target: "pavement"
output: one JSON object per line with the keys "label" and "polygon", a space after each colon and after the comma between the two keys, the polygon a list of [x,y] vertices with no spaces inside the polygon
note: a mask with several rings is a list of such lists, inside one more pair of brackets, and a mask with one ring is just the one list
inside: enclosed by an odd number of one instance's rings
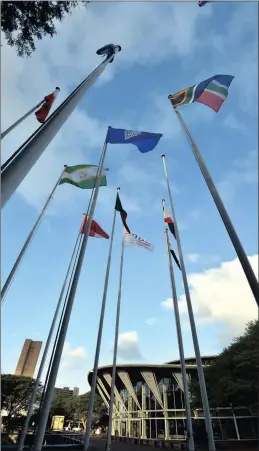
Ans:
{"label": "pavement", "polygon": [[[147,451],[152,448],[149,447],[145,445],[139,445],[130,443],[116,442],[112,442],[111,447],[111,451],[143,451],[144,449]],[[104,451],[105,449],[106,444],[106,440],[100,439],[94,439],[96,440],[92,440],[89,449],[89,451]]]}

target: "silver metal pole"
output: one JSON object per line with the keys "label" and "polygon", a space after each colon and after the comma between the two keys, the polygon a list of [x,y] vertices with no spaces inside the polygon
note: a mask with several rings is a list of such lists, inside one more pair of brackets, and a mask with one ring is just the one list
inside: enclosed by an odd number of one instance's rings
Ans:
{"label": "silver metal pole", "polygon": [[[107,264],[104,286],[102,302],[99,324],[98,335],[97,339],[95,355],[93,372],[91,386],[91,391],[89,401],[88,411],[87,418],[86,431],[84,439],[84,451],[88,450],[90,440],[91,432],[92,419],[94,400],[97,379],[97,375],[99,359],[101,343],[105,311],[107,294],[109,279],[111,260],[112,251],[114,235],[116,215],[116,210],[114,209],[111,237],[110,238],[110,243]],[[121,188],[117,188],[117,191]]]}
{"label": "silver metal pole", "polygon": [[55,385],[63,349],[68,327],[74,301],[82,267],[87,244],[98,195],[100,183],[100,177],[102,173],[107,147],[106,139],[103,147],[102,156],[97,175],[96,186],[88,218],[85,234],[82,242],[74,275],[71,286],[63,319],[53,361],[45,394],[37,430],[33,449],[36,451],[41,451],[45,433],[48,417],[54,392]]}
{"label": "silver metal pole", "polygon": [[168,257],[169,270],[171,282],[172,294],[174,309],[176,328],[180,359],[181,369],[182,376],[183,380],[184,396],[186,413],[187,433],[188,447],[189,451],[195,451],[194,439],[193,435],[192,420],[190,403],[188,387],[187,376],[185,361],[183,344],[181,327],[179,311],[175,281],[173,268],[170,250],[170,245],[168,235],[168,230],[165,225],[165,232],[166,242]]}
{"label": "silver metal pole", "polygon": [[[52,322],[49,332],[44,351],[41,361],[34,387],[32,394],[29,401],[27,413],[23,427],[20,437],[18,447],[18,451],[22,451],[27,432],[34,406],[37,394],[37,392],[41,379],[46,360],[54,330],[62,302],[65,289],[70,272],[78,246],[79,240],[81,236],[80,230],[75,244],[72,254],[67,271],[60,294]],[[80,229],[81,231],[81,224]]]}
{"label": "silver metal pole", "polygon": [[[35,223],[24,244],[11,270],[9,274],[1,292],[1,303],[3,303],[4,298],[7,293],[8,290],[18,268],[28,248],[41,221],[53,197],[55,191],[60,182],[62,176],[64,171],[64,168],[58,180],[50,194],[38,218]],[[66,164],[64,167],[67,168]]]}
{"label": "silver metal pole", "polygon": [[240,440],[240,436],[237,422],[236,417],[233,406],[234,405],[230,404],[232,412],[234,424],[237,437],[237,440]]}
{"label": "silver metal pole", "polygon": [[86,92],[95,82],[105,69],[107,65],[114,56],[114,54],[107,58],[83,81],[51,115],[32,138],[32,139],[27,140],[27,145],[21,146],[19,154],[9,164],[2,173],[1,179],[2,183],[2,208],[13,194],[17,188],[34,165],[52,140],[84,96]]}
{"label": "silver metal pole", "polygon": [[258,307],[259,307],[259,284],[255,274],[251,266],[247,256],[241,243],[234,227],[232,223],[225,207],[221,199],[214,183],[203,159],[199,151],[197,146],[192,137],[181,115],[177,109],[175,109],[175,112],[187,138],[196,160],[217,208],[231,240],[243,269],[253,294]]}
{"label": "silver metal pole", "polygon": [[120,269],[119,282],[119,286],[117,304],[116,322],[115,329],[114,349],[113,358],[112,378],[111,385],[110,399],[109,410],[109,419],[108,426],[107,441],[105,450],[110,451],[111,444],[112,428],[112,419],[114,399],[114,393],[116,373],[117,350],[118,344],[119,325],[120,319],[121,294],[123,268],[124,252],[124,237],[123,235],[122,243],[121,258]]}
{"label": "silver metal pole", "polygon": [[199,382],[204,413],[205,423],[208,439],[209,451],[216,451],[211,420],[209,405],[203,369],[200,352],[198,339],[192,305],[188,284],[183,255],[180,239],[178,227],[174,210],[171,191],[169,183],[168,176],[165,159],[165,155],[163,153],[162,157],[165,175],[171,207],[175,230],[177,243],[178,251],[182,273],[183,282],[185,291],[186,300],[188,311],[195,353]]}
{"label": "silver metal pole", "polygon": [[32,113],[39,107],[41,106],[44,101],[44,99],[36,105],[23,116],[19,119],[7,129],[1,134],[1,139],[2,139],[9,133],[17,126],[22,122]]}

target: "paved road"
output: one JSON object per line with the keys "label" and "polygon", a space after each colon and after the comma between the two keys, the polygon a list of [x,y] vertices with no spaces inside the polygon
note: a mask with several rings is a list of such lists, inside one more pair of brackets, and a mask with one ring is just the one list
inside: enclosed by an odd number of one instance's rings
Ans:
{"label": "paved road", "polygon": [[[159,448],[153,448],[152,446],[144,445],[139,445],[130,443],[118,442],[112,442],[111,451],[150,451],[158,449]],[[95,439],[91,441],[91,446],[88,451],[104,451],[105,449],[106,440],[96,439]],[[254,451],[258,448],[242,448],[242,451]],[[198,448],[197,447],[197,451],[209,451],[204,449]],[[227,449],[227,451],[237,451],[235,450],[237,449],[233,448],[231,449]]]}
{"label": "paved road", "polygon": [[[130,443],[116,442],[112,442],[111,451],[144,451],[152,450],[152,447],[150,447],[146,445],[139,445]],[[91,441],[91,446],[88,451],[103,451],[105,450],[106,440],[98,440],[96,439]]]}

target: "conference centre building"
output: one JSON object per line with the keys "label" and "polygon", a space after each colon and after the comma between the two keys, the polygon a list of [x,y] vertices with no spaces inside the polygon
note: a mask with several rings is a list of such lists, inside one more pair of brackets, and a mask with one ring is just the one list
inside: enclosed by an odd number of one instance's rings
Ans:
{"label": "conference centre building", "polygon": [[[186,436],[186,418],[184,405],[183,384],[180,361],[176,360],[163,364],[118,364],[116,369],[115,392],[113,415],[113,436],[120,440],[147,444],[154,441],[165,442],[170,446],[170,441],[184,441]],[[223,441],[228,440],[252,440],[257,438],[257,409],[237,407],[219,408],[211,409],[211,415],[215,440]],[[109,409],[110,392],[112,375],[112,366],[98,367],[97,391]],[[193,429],[196,443],[202,442],[202,437],[206,437],[203,410],[192,407]],[[195,358],[185,359],[188,379],[198,378]],[[218,356],[207,356],[202,358],[203,367],[209,366]],[[88,376],[88,381],[91,386],[92,372]]]}

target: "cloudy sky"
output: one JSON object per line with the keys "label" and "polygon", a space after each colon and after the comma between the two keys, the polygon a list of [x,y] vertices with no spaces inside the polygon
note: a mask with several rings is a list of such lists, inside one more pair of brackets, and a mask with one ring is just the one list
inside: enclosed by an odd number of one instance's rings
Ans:
{"label": "cloudy sky", "polygon": [[[5,207],[2,214],[2,282],[6,278],[26,238],[64,165],[97,164],[108,125],[129,129],[163,133],[163,138],[154,151],[143,155],[133,146],[108,146],[106,165],[109,169],[107,188],[101,188],[94,219],[110,234],[117,185],[121,187],[121,200],[128,214],[128,226],[152,243],[155,249],[153,253],[139,248],[126,248],[125,255],[118,362],[138,361],[160,363],[178,358],[177,343],[161,211],[161,199],[165,198],[170,211],[160,155],[165,152],[181,237],[202,354],[216,354],[244,329],[246,322],[258,316],[255,303],[233,248],[178,122],[166,97],[215,74],[230,74],[235,76],[226,101],[218,114],[199,103],[182,107],[181,111],[217,185],[254,270],[258,272],[257,165],[258,87],[257,4],[250,2],[208,4],[200,9],[196,3],[100,3],[78,8],[57,27],[58,33],[53,39],[45,38],[37,44],[37,49],[29,59],[17,57],[15,51],[2,40],[2,131],[58,85],[61,89],[55,107],[101,62],[95,53],[100,46],[113,42],[122,45],[122,51],[82,101]],[[70,186],[60,186],[6,297],[2,311],[2,372],[14,372],[25,337],[45,341],[76,237],[82,214],[87,208],[90,192]],[[65,345],[57,386],[79,386],[82,393],[88,388],[87,373],[92,368],[109,242],[91,238],[88,245]],[[118,282],[122,227],[119,216],[117,220],[100,364],[111,364]],[[2,141],[2,161],[6,160],[39,125],[33,115]],[[176,266],[175,270],[186,356],[193,356],[193,350],[181,276]]]}

